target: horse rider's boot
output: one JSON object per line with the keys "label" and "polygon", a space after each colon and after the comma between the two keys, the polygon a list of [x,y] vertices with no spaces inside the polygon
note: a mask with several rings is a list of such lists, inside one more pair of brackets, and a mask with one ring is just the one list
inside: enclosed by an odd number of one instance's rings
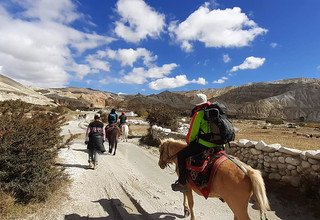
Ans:
{"label": "horse rider's boot", "polygon": [[179,191],[183,193],[187,192],[188,190],[187,186],[185,185],[180,184],[177,180],[174,184],[171,184],[171,187],[173,191]]}

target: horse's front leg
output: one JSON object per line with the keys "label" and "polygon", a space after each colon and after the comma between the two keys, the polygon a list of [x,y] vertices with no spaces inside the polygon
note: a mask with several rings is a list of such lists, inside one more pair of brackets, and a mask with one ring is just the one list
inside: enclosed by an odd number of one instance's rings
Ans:
{"label": "horse's front leg", "polygon": [[183,193],[183,200],[184,214],[184,218],[188,217],[190,215],[190,211],[187,203],[187,194],[185,193]]}
{"label": "horse's front leg", "polygon": [[192,191],[193,190],[189,187],[187,192],[185,193],[188,201],[188,204],[191,216],[190,218],[191,220],[195,220],[195,217],[193,209],[194,203]]}

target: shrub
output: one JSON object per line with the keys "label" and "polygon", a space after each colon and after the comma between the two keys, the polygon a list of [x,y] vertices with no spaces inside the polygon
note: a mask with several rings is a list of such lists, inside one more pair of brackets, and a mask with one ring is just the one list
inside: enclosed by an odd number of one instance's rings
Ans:
{"label": "shrub", "polygon": [[267,120],[266,118],[266,123],[270,123],[276,125],[284,124],[284,123],[283,119],[279,118],[268,118]]}
{"label": "shrub", "polygon": [[[25,114],[30,110],[26,104],[19,101],[15,103],[0,103],[1,110],[0,117],[0,189],[5,193],[9,193],[13,195],[15,200],[20,203],[28,203],[32,201],[43,201],[61,185],[66,179],[65,174],[55,164],[55,160],[57,155],[58,149],[62,144],[62,137],[60,136],[61,126],[65,119],[56,113],[33,112],[32,114]],[[11,106],[15,106],[14,110]]]}
{"label": "shrub", "polygon": [[178,119],[178,115],[176,112],[168,110],[162,109],[163,110],[157,109],[153,110],[155,111],[150,112],[147,118],[147,120],[150,124],[151,126],[154,125],[163,126],[161,127],[169,128],[174,131],[176,131],[178,128],[178,122],[177,117]]}
{"label": "shrub", "polygon": [[145,144],[149,146],[159,146],[161,142],[160,143],[160,139],[154,139],[151,133],[151,125],[148,130],[148,131],[147,135],[141,137],[141,139],[139,141],[140,144]]}

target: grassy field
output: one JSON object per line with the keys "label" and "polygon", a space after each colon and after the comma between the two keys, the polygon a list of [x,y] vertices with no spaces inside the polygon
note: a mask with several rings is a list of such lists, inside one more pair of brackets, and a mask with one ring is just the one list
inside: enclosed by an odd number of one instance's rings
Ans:
{"label": "grassy field", "polygon": [[[264,121],[248,120],[234,120],[233,122],[238,131],[236,133],[236,140],[243,139],[247,139],[257,141],[263,140],[267,144],[279,143],[283,146],[303,150],[320,150],[320,131],[315,124],[309,127],[306,126],[302,127],[298,126],[295,128],[288,128],[287,124],[277,125],[269,125],[268,127]],[[311,135],[313,137],[307,137]]]}

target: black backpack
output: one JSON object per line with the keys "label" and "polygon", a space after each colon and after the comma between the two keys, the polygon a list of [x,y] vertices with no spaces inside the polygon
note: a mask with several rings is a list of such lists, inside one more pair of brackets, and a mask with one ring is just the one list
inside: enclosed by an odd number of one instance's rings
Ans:
{"label": "black backpack", "polygon": [[227,108],[223,104],[216,102],[215,102],[203,109],[204,111],[204,119],[208,122],[210,126],[211,132],[207,134],[202,134],[200,133],[199,137],[209,142],[216,144],[225,144],[231,142],[229,141],[234,141],[235,137],[235,131],[233,126],[231,122],[227,117]]}

